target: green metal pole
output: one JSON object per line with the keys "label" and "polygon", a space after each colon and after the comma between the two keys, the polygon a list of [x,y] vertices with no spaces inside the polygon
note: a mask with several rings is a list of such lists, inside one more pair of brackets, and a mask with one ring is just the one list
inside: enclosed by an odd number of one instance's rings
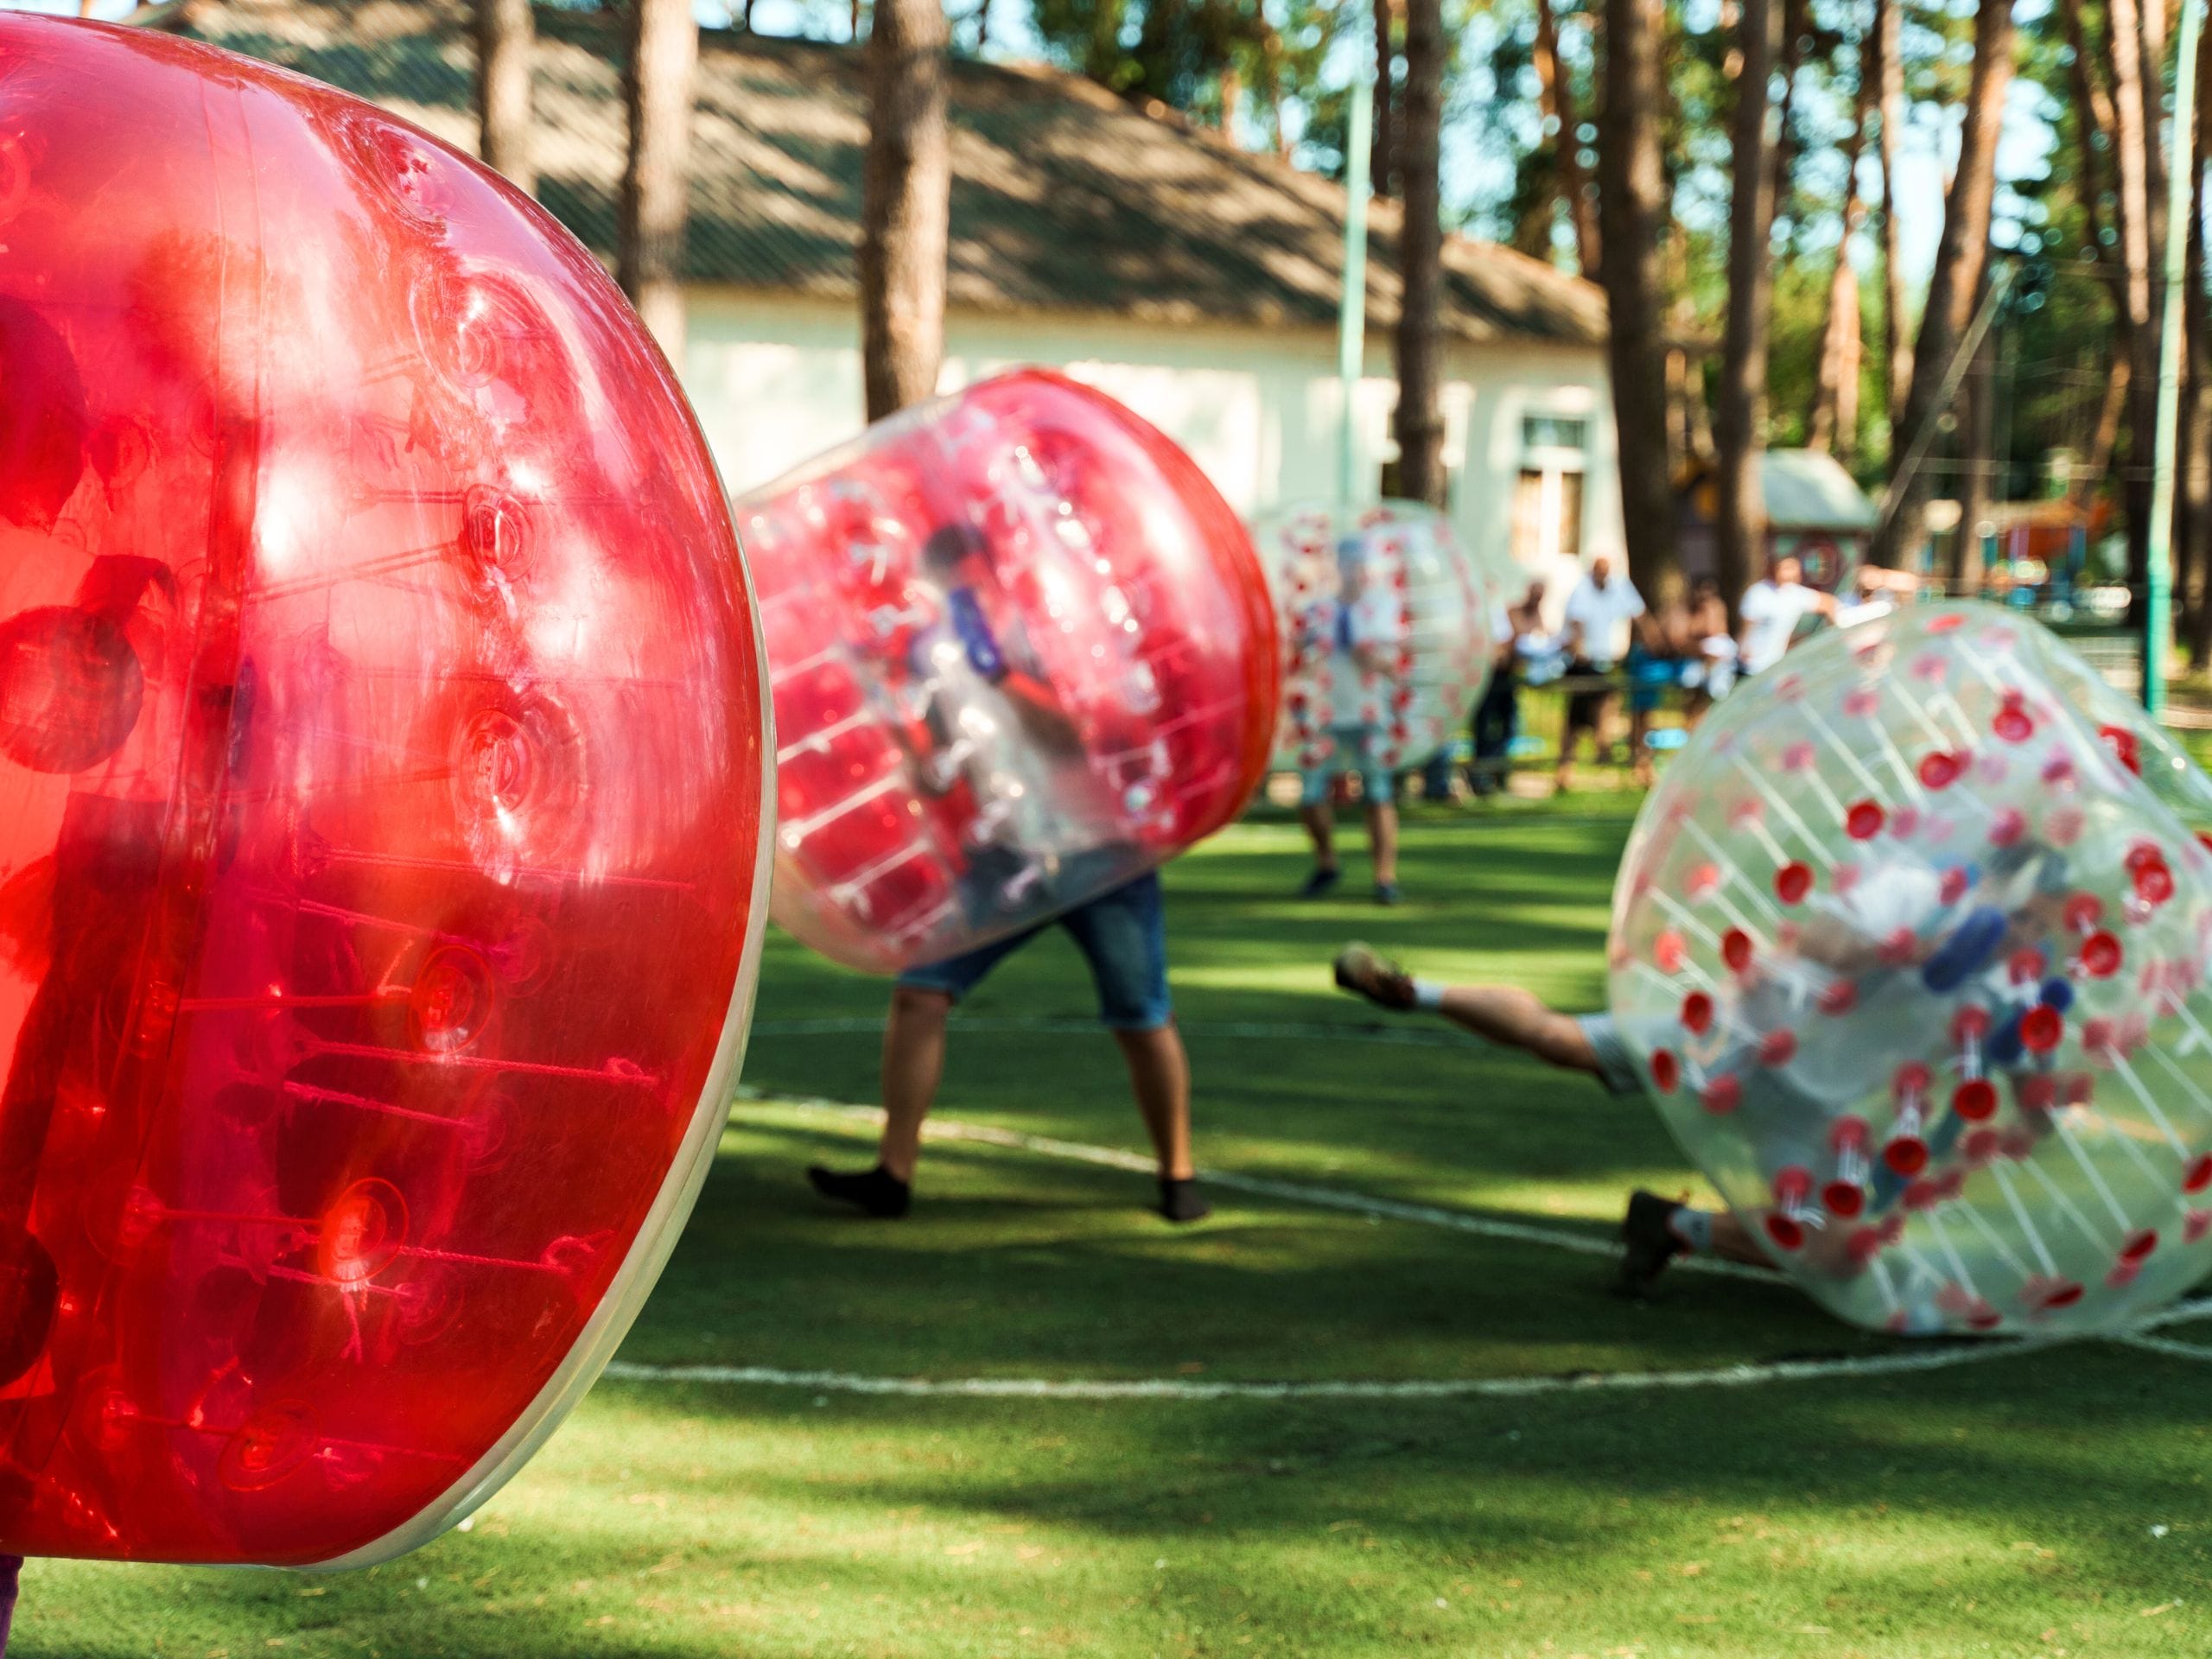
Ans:
{"label": "green metal pole", "polygon": [[1343,285],[1340,297],[1338,372],[1341,394],[1339,444],[1338,500],[1345,507],[1355,504],[1362,493],[1357,474],[1357,393],[1363,374],[1368,207],[1373,120],[1372,85],[1363,76],[1351,87],[1346,161],[1346,198]]}
{"label": "green metal pole", "polygon": [[2172,532],[2176,493],[2177,435],[2183,346],[2183,309],[2190,225],[2198,205],[2194,148],[2196,104],[2196,61],[2202,16],[2196,0],[2183,0],[2177,53],[2158,391],[2154,443],[2154,470],[2148,541],[2143,702],[2153,717],[2164,714],[2167,664],[2171,648]]}

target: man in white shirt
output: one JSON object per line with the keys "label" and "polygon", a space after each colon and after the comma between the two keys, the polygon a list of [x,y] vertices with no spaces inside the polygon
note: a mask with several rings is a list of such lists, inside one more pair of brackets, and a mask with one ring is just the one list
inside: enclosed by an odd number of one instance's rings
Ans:
{"label": "man in white shirt", "polygon": [[1739,606],[1741,672],[1750,677],[1763,673],[1781,660],[1789,646],[1801,620],[1809,613],[1833,619],[1837,612],[1834,599],[1802,583],[1801,562],[1793,555],[1784,554],[1770,558],[1767,576],[1746,589]]}
{"label": "man in white shirt", "polygon": [[[1630,625],[1646,613],[1644,601],[1627,576],[1614,578],[1610,558],[1601,554],[1593,559],[1587,573],[1570,595],[1564,612],[1564,642],[1569,677],[1588,678],[1606,675],[1627,653]],[[1564,794],[1571,785],[1573,758],[1580,733],[1590,733],[1596,758],[1603,760],[1602,720],[1615,692],[1609,683],[1569,692],[1557,775],[1557,789]]]}

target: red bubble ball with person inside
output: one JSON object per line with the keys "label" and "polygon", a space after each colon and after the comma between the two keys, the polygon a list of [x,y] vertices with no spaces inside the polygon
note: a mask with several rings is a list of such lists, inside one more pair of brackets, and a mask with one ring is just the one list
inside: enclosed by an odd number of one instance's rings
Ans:
{"label": "red bubble ball with person inside", "polygon": [[1255,552],[1237,517],[1187,454],[1105,394],[1033,368],[1001,375],[874,426],[862,438],[739,501],[738,524],[758,589],[772,676],[779,756],[776,920],[813,949],[865,970],[890,971],[943,958],[1039,925],[1158,865],[1236,817],[1265,773],[1281,681],[1274,612]]}
{"label": "red bubble ball with person inside", "polygon": [[755,626],[715,471],[666,365],[588,251],[489,172],[376,109],[282,72],[156,34],[0,14],[0,1552],[213,1562],[363,1563],[417,1544],[483,1501],[580,1398],[636,1312],[705,1173],[741,1046],[763,918],[765,702]]}

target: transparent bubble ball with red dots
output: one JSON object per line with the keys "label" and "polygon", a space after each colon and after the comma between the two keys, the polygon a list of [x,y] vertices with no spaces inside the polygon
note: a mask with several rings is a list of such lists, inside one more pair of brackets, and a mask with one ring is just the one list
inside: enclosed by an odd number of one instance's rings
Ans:
{"label": "transparent bubble ball with red dots", "polygon": [[1837,1315],[1869,1328],[1924,1334],[2108,1330],[2133,1321],[2212,1271],[2212,1000],[2204,988],[2212,922],[2212,785],[2150,721],[2041,625],[1990,607],[1961,603],[1916,607],[1812,640],[1720,705],[1680,754],[1642,811],[1617,884],[1611,943],[1610,1006],[1666,1123],[1779,1268]]}
{"label": "transparent bubble ball with red dots", "polygon": [[1358,507],[1306,506],[1284,509],[1258,521],[1253,533],[1274,596],[1286,651],[1283,719],[1278,734],[1277,761],[1284,766],[1395,768],[1422,763],[1453,738],[1486,686],[1494,655],[1503,587],[1433,508],[1413,501],[1387,500]]}

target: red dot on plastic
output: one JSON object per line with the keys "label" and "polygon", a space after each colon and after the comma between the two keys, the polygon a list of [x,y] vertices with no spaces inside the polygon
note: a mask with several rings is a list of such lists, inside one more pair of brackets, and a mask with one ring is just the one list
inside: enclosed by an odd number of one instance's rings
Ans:
{"label": "red dot on plastic", "polygon": [[2139,777],[2142,772],[2139,741],[2134,734],[2122,728],[2107,725],[2100,728],[2100,736],[2116,761],[2128,772]]}
{"label": "red dot on plastic", "polygon": [[1929,1159],[1929,1150],[1923,1140],[1916,1136],[1898,1136],[1890,1141],[1882,1151],[1883,1161],[1896,1174],[1909,1177],[1916,1175],[1925,1167]]}
{"label": "red dot on plastic", "polygon": [[1839,1017],[1849,1014],[1858,1004],[1858,993],[1854,981],[1838,979],[1829,982],[1820,993],[1818,1006],[1822,1013],[1832,1017]]}
{"label": "red dot on plastic", "polygon": [[1954,1015],[1950,1027],[1953,1040],[1962,1045],[1970,1042],[1978,1041],[1986,1037],[1991,1027],[1992,1020],[1989,1011],[1977,1005],[1968,1004],[1960,1007]]}
{"label": "red dot on plastic", "polygon": [[1761,1039],[1759,1052],[1761,1063],[1770,1068],[1785,1065],[1796,1056],[1798,1046],[1795,1033],[1787,1028],[1777,1028],[1766,1033]]}
{"label": "red dot on plastic", "polygon": [[1909,1061],[1899,1065],[1892,1078],[1892,1094],[1900,1101],[1911,1096],[1925,1095],[1932,1080],[1932,1071],[1924,1062]]}
{"label": "red dot on plastic", "polygon": [[2158,1249],[2160,1241],[2159,1234],[2156,1229],[2142,1228],[2134,1232],[2123,1243],[2120,1253],[2122,1261],[2139,1263],[2145,1260]]}
{"label": "red dot on plastic", "polygon": [[1994,815],[1988,831],[1988,840],[1993,846],[2002,848],[2011,847],[2021,840],[2026,830],[2026,817],[2017,809],[2006,807]]}
{"label": "red dot on plastic", "polygon": [[1976,1164],[1984,1164],[1997,1157],[2003,1149],[2003,1139],[1997,1130],[1983,1127],[1968,1133],[1962,1141],[1961,1147],[1965,1158]]}
{"label": "red dot on plastic", "polygon": [[1954,868],[1945,871],[1939,882],[1939,897],[1944,905],[1955,905],[1966,893],[1971,885],[1971,879],[1964,869]]}
{"label": "red dot on plastic", "polygon": [[1880,832],[1885,821],[1885,810],[1878,804],[1870,800],[1863,800],[1852,805],[1847,810],[1845,822],[1846,831],[1852,839],[1863,842],[1872,839]]}
{"label": "red dot on plastic", "polygon": [[1993,1085],[1986,1079],[1976,1078],[1962,1083],[1953,1094],[1951,1105],[1959,1116],[1969,1122],[1980,1122],[1991,1117],[1996,1111],[1999,1098]]}
{"label": "red dot on plastic", "polygon": [[2033,1053],[2047,1053],[2056,1048],[2063,1037],[2063,1017],[2054,1008],[2039,1005],[2024,1015],[2021,1020],[2020,1035],[2024,1046]]}
{"label": "red dot on plastic", "polygon": [[1942,790],[1956,781],[1965,768],[1965,757],[1950,752],[1935,751],[1923,756],[1917,767],[1917,774],[1923,785],[1932,790]]}
{"label": "red dot on plastic", "polygon": [[2078,893],[2068,899],[2062,912],[2067,927],[2070,931],[2080,932],[2094,927],[2103,916],[2102,902],[2094,894]]}
{"label": "red dot on plastic", "polygon": [[1855,1218],[1863,1212],[1866,1201],[1865,1189],[1856,1182],[1836,1180],[1827,1183],[1821,1190],[1822,1206],[1831,1214],[1846,1220]]}
{"label": "red dot on plastic", "polygon": [[2073,1306],[2081,1301],[2085,1293],[2085,1287],[2079,1282],[2065,1281],[2043,1297],[2043,1306],[2047,1308],[2058,1309]]}
{"label": "red dot on plastic", "polygon": [[1672,975],[1681,971],[1688,959],[1688,949],[1684,938],[1678,932],[1668,931],[1659,934],[1654,941],[1653,957],[1655,964],[1662,973]]}
{"label": "red dot on plastic", "polygon": [[2079,960],[2085,973],[2095,978],[2108,977],[2119,970],[2124,959],[2124,950],[2120,940],[2109,931],[2099,931],[2084,941],[2079,953]]}
{"label": "red dot on plastic", "polygon": [[2136,895],[2147,904],[2154,906],[2163,905],[2171,898],[2175,890],[2175,884],[2169,868],[2162,861],[2146,866],[2136,871],[2133,884]]}
{"label": "red dot on plastic", "polygon": [[1764,1227],[1770,1239],[1782,1250],[1793,1253],[1802,1249],[1805,1242],[1805,1230],[1801,1224],[1787,1216],[1771,1212],[1764,1218]]}
{"label": "red dot on plastic", "polygon": [[2212,1153],[2200,1154],[2190,1161],[2184,1170],[2181,1184],[2183,1192],[2196,1194],[2212,1187]]}
{"label": "red dot on plastic", "polygon": [[1726,1116],[1736,1111],[1741,1103],[1742,1085],[1734,1075],[1725,1075],[1710,1080],[1700,1095],[1701,1103],[1706,1111],[1717,1116]]}
{"label": "red dot on plastic", "polygon": [[2040,949],[2032,946],[2022,948],[2013,952],[2008,959],[2008,977],[2014,985],[2035,983],[2043,979],[2047,965],[2046,957]]}
{"label": "red dot on plastic", "polygon": [[1713,1001],[1709,994],[1701,990],[1689,992],[1683,999],[1680,1015],[1681,1025],[1694,1034],[1702,1035],[1712,1027],[1715,1011]]}
{"label": "red dot on plastic", "polygon": [[2015,744],[2025,741],[2034,734],[2034,721],[2023,705],[2018,693],[2007,696],[2004,704],[1993,719],[1993,729],[2000,739]]}
{"label": "red dot on plastic", "polygon": [[1721,944],[1721,952],[1724,962],[1732,971],[1739,974],[1745,972],[1751,966],[1754,953],[1752,939],[1744,929],[1732,927],[1724,933]]}
{"label": "red dot on plastic", "polygon": [[1777,895],[1782,903],[1794,906],[1802,902],[1809,893],[1814,884],[1814,874],[1808,865],[1801,861],[1792,861],[1783,866],[1777,871],[1774,884]]}
{"label": "red dot on plastic", "polygon": [[1678,1058],[1671,1051],[1663,1048],[1652,1051],[1649,1062],[1654,1085],[1662,1094],[1671,1095],[1675,1092],[1680,1082],[1680,1067]]}

